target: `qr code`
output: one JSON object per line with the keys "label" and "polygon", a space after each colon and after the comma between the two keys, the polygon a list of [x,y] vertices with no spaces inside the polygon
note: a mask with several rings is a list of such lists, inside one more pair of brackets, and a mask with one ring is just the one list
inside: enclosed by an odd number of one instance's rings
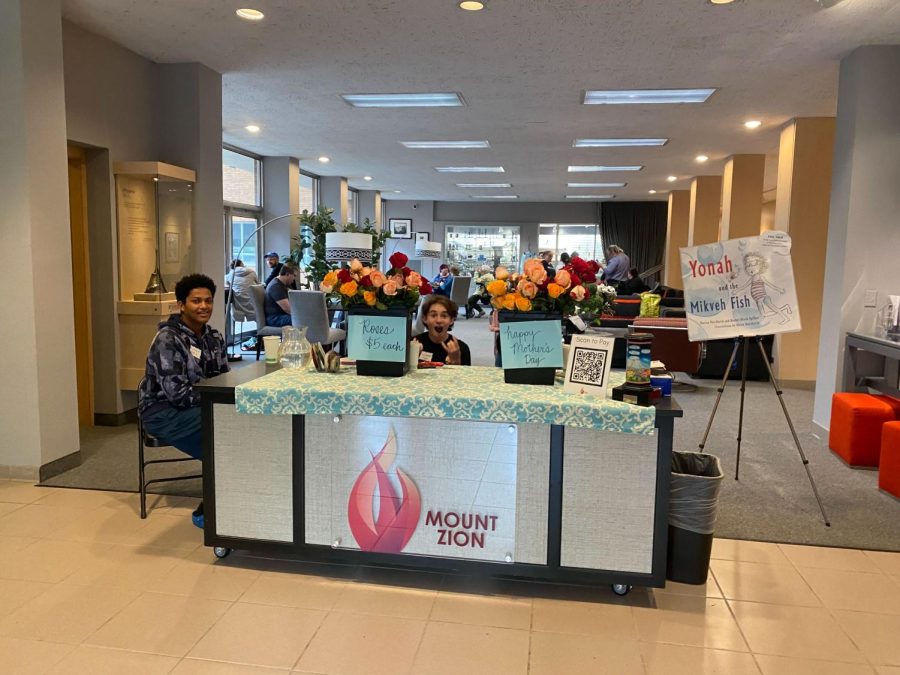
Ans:
{"label": "qr code", "polygon": [[571,382],[596,386],[604,386],[603,380],[608,352],[604,350],[577,347],[575,350],[571,378]]}

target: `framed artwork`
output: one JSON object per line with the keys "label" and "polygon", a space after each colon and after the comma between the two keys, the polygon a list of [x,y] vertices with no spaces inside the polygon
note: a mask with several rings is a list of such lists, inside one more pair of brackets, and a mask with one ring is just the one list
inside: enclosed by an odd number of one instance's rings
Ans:
{"label": "framed artwork", "polygon": [[404,239],[412,239],[412,234],[411,226],[412,222],[411,219],[392,219],[389,219],[390,234],[391,238]]}
{"label": "framed artwork", "polygon": [[179,233],[175,232],[167,232],[165,235],[165,263],[175,263],[179,261]]}
{"label": "framed artwork", "polygon": [[418,242],[429,242],[429,232],[414,232],[415,240],[418,244]]}

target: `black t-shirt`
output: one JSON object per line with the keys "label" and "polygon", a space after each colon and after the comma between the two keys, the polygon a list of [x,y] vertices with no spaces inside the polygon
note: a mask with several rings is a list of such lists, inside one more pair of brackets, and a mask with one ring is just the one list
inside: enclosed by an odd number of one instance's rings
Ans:
{"label": "black t-shirt", "polygon": [[277,278],[267,284],[265,295],[265,312],[266,316],[279,316],[289,313],[284,311],[278,303],[279,300],[288,299],[288,287]]}
{"label": "black t-shirt", "polygon": [[270,268],[270,272],[265,281],[266,286],[279,275],[284,263],[279,262],[278,261],[274,267]]}
{"label": "black t-shirt", "polygon": [[[414,336],[414,339],[421,343],[423,347],[423,352],[429,352],[433,355],[430,360],[436,362],[446,362],[447,356],[447,351],[443,345],[433,342],[430,338],[427,332]],[[460,365],[471,366],[471,356],[469,348],[461,339],[454,338],[458,344],[460,353]]]}

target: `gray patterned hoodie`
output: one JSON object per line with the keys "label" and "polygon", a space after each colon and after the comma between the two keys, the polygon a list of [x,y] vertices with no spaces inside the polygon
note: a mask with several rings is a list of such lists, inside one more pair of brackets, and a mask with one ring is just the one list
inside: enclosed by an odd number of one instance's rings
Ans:
{"label": "gray patterned hoodie", "polygon": [[185,409],[200,405],[200,395],[192,388],[200,379],[207,378],[229,371],[225,342],[220,332],[205,324],[199,337],[182,321],[179,314],[171,314],[167,320],[159,324],[157,333],[151,345],[146,362],[146,373],[143,386],[139,393],[138,414],[146,420],[165,408]]}

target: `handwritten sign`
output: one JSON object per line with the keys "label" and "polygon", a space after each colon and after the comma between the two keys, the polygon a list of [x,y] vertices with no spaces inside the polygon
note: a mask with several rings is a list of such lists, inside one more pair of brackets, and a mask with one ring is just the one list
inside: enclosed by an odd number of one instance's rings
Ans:
{"label": "handwritten sign", "polygon": [[500,334],[503,368],[559,368],[563,367],[561,326],[560,321],[523,321],[523,322],[500,323]]}
{"label": "handwritten sign", "polygon": [[351,315],[348,318],[348,355],[350,359],[375,361],[402,362],[406,360],[407,336],[407,318],[400,316]]}
{"label": "handwritten sign", "polygon": [[564,384],[564,390],[575,393],[592,395],[602,398],[606,398],[610,370],[615,339],[611,337],[584,335],[573,335],[571,344],[568,349],[568,354]]}

